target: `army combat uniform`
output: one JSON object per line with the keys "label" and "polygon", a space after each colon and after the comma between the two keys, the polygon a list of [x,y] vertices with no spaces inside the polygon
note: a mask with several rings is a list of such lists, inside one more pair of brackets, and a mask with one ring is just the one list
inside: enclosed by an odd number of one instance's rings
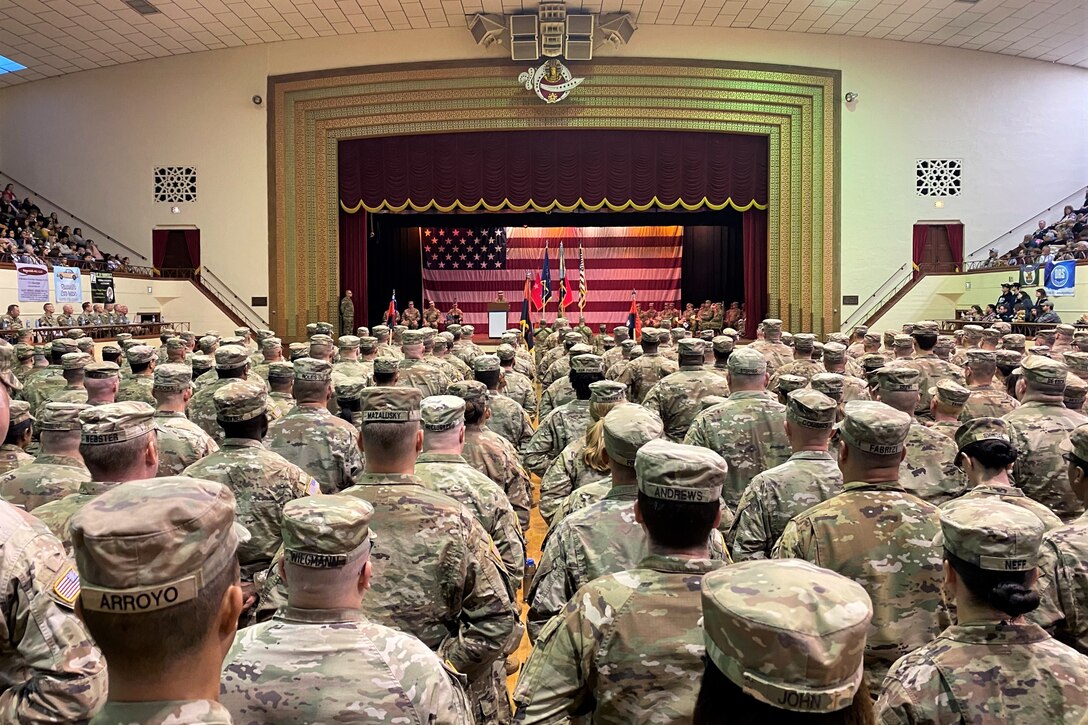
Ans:
{"label": "army combat uniform", "polygon": [[[701,400],[709,395],[728,396],[729,390],[726,378],[701,365],[681,365],[678,371],[665,376],[649,390],[642,403],[648,409],[658,413],[664,423],[666,435],[673,442],[682,442],[696,416],[702,410]],[[704,341],[695,339],[683,339],[678,342],[679,357],[703,356],[705,351]]]}

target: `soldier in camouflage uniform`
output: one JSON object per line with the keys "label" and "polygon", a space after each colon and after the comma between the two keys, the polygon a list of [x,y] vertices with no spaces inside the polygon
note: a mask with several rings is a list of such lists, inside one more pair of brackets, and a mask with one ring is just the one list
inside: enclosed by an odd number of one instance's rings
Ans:
{"label": "soldier in camouflage uniform", "polygon": [[1088,382],[1071,372],[1067,376],[1067,383],[1065,391],[1063,393],[1063,403],[1067,409],[1077,412],[1083,413],[1085,401],[1088,396]]}
{"label": "soldier in camouflage uniform", "polygon": [[[1042,598],[1040,608],[1029,616],[1054,635],[1057,639],[1084,654],[1088,654],[1088,619],[1083,615],[1088,609],[1088,513],[1075,520],[1056,529],[1048,531],[1044,537],[1040,553],[1038,590]],[[1083,503],[1088,501],[1088,425],[1082,425],[1072,431],[1062,445],[1062,449],[1068,454],[1067,475],[1073,490]]]}
{"label": "soldier in camouflage uniform", "polygon": [[355,486],[340,494],[368,500],[376,508],[372,520],[382,541],[375,555],[376,576],[361,608],[371,619],[414,635],[469,680],[468,692],[477,722],[502,723],[510,721],[509,705],[501,682],[504,657],[517,647],[517,609],[499,558],[482,527],[462,504],[423,486],[414,473],[415,460],[422,443],[419,393],[412,388],[367,388],[363,394],[363,435],[367,469]]}
{"label": "soldier in camouflage uniform", "polygon": [[500,435],[510,442],[519,452],[530,439],[533,433],[532,422],[527,412],[513,399],[499,392],[498,388],[501,382],[500,363],[497,355],[478,355],[473,362],[474,378],[487,386],[491,414],[486,424],[488,429]]}
{"label": "soldier in camouflage uniform", "polygon": [[[961,471],[954,466],[957,450],[953,439],[913,420],[908,435],[906,446],[906,455],[902,464],[899,483],[905,490],[927,502],[938,505],[961,495],[966,484]],[[921,376],[915,368],[885,366],[875,373],[875,399],[909,415],[916,409],[919,392],[918,387]]]}
{"label": "soldier in camouflage uniform", "polygon": [[423,334],[423,360],[429,364],[441,370],[450,383],[466,379],[460,367],[451,362],[457,360],[463,367],[463,363],[459,358],[452,356],[446,356],[440,357],[434,353],[436,346],[444,350],[447,342],[443,339],[438,339],[437,330],[426,327],[419,329]]}
{"label": "soldier in camouflage uniform", "polygon": [[9,403],[9,424],[6,437],[0,448],[0,475],[14,471],[33,462],[35,457],[25,451],[33,436],[35,419],[31,416],[29,404],[23,401],[14,400]]}
{"label": "soldier in camouflage uniform", "polygon": [[522,458],[528,471],[542,476],[553,459],[558,456],[566,445],[584,434],[589,424],[589,412],[590,384],[603,379],[601,358],[590,353],[576,356],[571,362],[570,380],[576,395],[576,399],[552,411],[541,420],[537,429],[522,451]]}
{"label": "soldier in camouflage uniform", "polygon": [[409,330],[404,333],[401,351],[403,357],[399,365],[398,386],[403,387],[413,387],[420,391],[422,397],[444,394],[450,382],[445,374],[438,368],[428,363],[423,360],[423,333],[418,330]]}
{"label": "soldier in camouflage uniform", "polygon": [[535,418],[538,411],[538,406],[535,386],[529,378],[514,369],[514,362],[516,358],[515,350],[512,346],[504,344],[497,349],[496,354],[500,362],[502,384],[501,385],[501,392],[518,403],[531,418]]}
{"label": "soldier in camouflage uniform", "polygon": [[761,324],[763,337],[752,342],[748,347],[761,353],[766,359],[769,372],[773,373],[777,368],[792,362],[794,355],[793,349],[783,342],[782,321],[777,319],[765,319]]}
{"label": "soldier in camouflage uniform", "polygon": [[791,519],[771,554],[776,558],[800,558],[853,579],[865,588],[872,600],[874,612],[865,652],[865,678],[871,696],[876,696],[888,668],[895,659],[931,641],[949,622],[940,594],[944,575],[937,539],[940,529],[938,509],[906,492],[900,482],[900,467],[912,421],[909,415],[876,401],[855,401],[844,405],[845,418],[838,430],[840,445],[838,459],[845,483],[842,492]]}
{"label": "soldier in camouflage uniform", "polygon": [[602,358],[604,369],[607,370],[613,365],[623,360],[624,356],[622,348],[622,343],[629,339],[629,329],[625,326],[616,326],[613,330],[613,337],[615,341],[615,346],[611,349],[602,354]]}
{"label": "soldier in camouflage uniform", "polygon": [[[225,380],[223,385],[216,387],[213,399],[218,420],[225,434],[219,451],[204,458],[184,470],[184,476],[222,482],[230,488],[236,499],[238,520],[251,532],[251,539],[240,546],[238,554],[244,582],[252,582],[255,574],[266,570],[281,543],[279,525],[284,504],[297,498],[318,493],[320,489],[318,481],[311,475],[265,447],[262,442],[268,430],[268,396],[261,386],[241,380]],[[217,356],[232,346],[227,346],[217,351]]]}
{"label": "soldier in camouflage uniform", "polygon": [[793,454],[786,463],[755,475],[745,490],[736,509],[734,522],[726,537],[734,561],[770,558],[772,549],[793,517],[841,492],[843,483],[836,459],[828,450],[838,410],[834,400],[814,390],[802,389],[791,393],[788,399],[785,426]]}
{"label": "soldier in camouflage uniform", "polygon": [[963,346],[952,356],[951,361],[954,364],[961,367],[965,366],[969,358],[967,353],[980,350],[983,338],[983,326],[970,324],[963,327]]}
{"label": "soldier in camouflage uniform", "polygon": [[937,357],[933,352],[938,336],[938,324],[931,321],[922,321],[914,324],[912,335],[915,356],[910,359],[892,361],[888,364],[894,367],[901,366],[917,370],[920,374],[919,386],[920,396],[914,414],[920,420],[930,420],[930,391],[940,379],[950,379],[961,385],[966,383],[963,369]]}
{"label": "soldier in camouflage uniform", "polygon": [[807,386],[808,382],[804,377],[788,374],[779,376],[775,385],[771,387],[770,392],[775,393],[778,401],[784,406],[788,399],[788,395],[792,392],[803,388]]}
{"label": "soldier in camouflage uniform", "polygon": [[152,390],[154,381],[153,374],[156,361],[153,348],[143,345],[136,345],[129,348],[125,354],[133,373],[121,381],[116,397],[116,402],[135,401],[140,401],[152,406],[156,404]]}
{"label": "soldier in camouflage uniform", "polygon": [[601,421],[609,411],[625,401],[626,386],[615,381],[598,381],[590,384],[590,425],[585,434],[568,443],[557,458],[550,464],[541,479],[539,503],[539,511],[545,522],[550,525],[558,508],[571,493],[582,486],[606,478],[608,474],[608,464],[600,454],[603,449]]}
{"label": "soldier in camouflage uniform", "polygon": [[592,347],[583,343],[576,343],[566,351],[566,357],[552,365],[552,369],[556,369],[560,361],[563,363],[563,376],[546,385],[542,391],[539,408],[540,421],[544,419],[554,410],[576,399],[576,395],[570,381],[570,359],[585,354],[593,354]]}
{"label": "soldier in camouflage uniform", "polygon": [[[80,604],[84,621],[109,663],[109,700],[91,723],[103,725],[122,723],[230,723],[230,716],[218,702],[220,666],[243,605],[238,581],[236,549],[247,533],[234,523],[234,506],[228,490],[219,484],[174,477],[128,483],[103,494],[73,519],[72,536],[82,590]],[[139,692],[140,698],[125,698],[125,692]]]}
{"label": "soldier in camouflage uniform", "polygon": [[643,328],[640,345],[643,349],[642,355],[624,368],[617,379],[629,387],[628,399],[633,402],[642,403],[652,387],[669,374],[677,372],[678,364],[659,354],[659,346],[668,336],[668,332],[657,328]]}
{"label": "soldier in camouflage uniform", "polygon": [[[568,332],[563,335],[562,345],[557,345],[551,349],[544,355],[539,369],[543,371],[539,377],[542,387],[546,388],[556,381],[566,376],[569,372],[569,359],[578,354],[592,353],[592,348],[584,342],[581,336],[575,332]],[[581,346],[579,353],[571,351],[577,346]]]}
{"label": "soldier in camouflage uniform", "polygon": [[374,508],[361,498],[316,496],[292,501],[285,506],[281,530],[284,543],[284,567],[290,587],[287,606],[270,621],[245,629],[239,634],[224,663],[220,702],[231,714],[235,725],[273,725],[358,719],[361,712],[377,720],[420,720],[424,722],[466,725],[472,722],[468,704],[456,676],[419,639],[368,620],[359,610],[374,573],[372,561],[374,545],[369,526]]}
{"label": "soldier in camouflage uniform", "polygon": [[37,423],[40,434],[40,450],[36,459],[0,478],[0,497],[9,502],[29,512],[44,504],[77,492],[80,483],[92,480],[79,453],[80,427],[78,413],[87,406],[65,403],[50,403],[45,406]]}
{"label": "soldier in camouflage uniform", "polygon": [[789,362],[782,364],[773,371],[769,385],[772,390],[776,387],[780,375],[795,375],[804,379],[806,385],[813,375],[824,371],[823,365],[812,358],[816,341],[814,335],[806,333],[799,333],[793,336],[793,359]]}
{"label": "soldier in camouflage uniform", "polygon": [[88,403],[88,393],[84,386],[85,367],[93,362],[93,358],[85,353],[67,353],[62,356],[62,374],[66,384],[63,388],[50,390],[44,402],[55,402],[84,404]]}
{"label": "soldier in camouflage uniform", "polygon": [[86,722],[104,703],[107,690],[106,661],[72,610],[79,593],[79,577],[59,542],[35,518],[6,502],[0,502],[0,556],[5,572],[0,594],[0,664],[6,673],[4,691],[0,698],[0,721],[8,723]]}
{"label": "soldier in camouflage uniform", "polygon": [[371,332],[378,342],[376,349],[376,357],[400,360],[402,356],[399,346],[395,346],[390,343],[390,330],[388,326],[381,324],[373,327]]}
{"label": "soldier in camouflage uniform", "polygon": [[1005,391],[1003,387],[994,385],[994,377],[997,371],[996,353],[985,350],[969,350],[965,356],[966,365],[965,370],[967,387],[971,392],[960,418],[963,422],[980,417],[1000,417],[1018,408],[1020,403]]}
{"label": "soldier in camouflage uniform", "polygon": [[461,359],[467,365],[471,366],[472,362],[476,356],[482,354],[482,350],[472,341],[474,330],[473,325],[461,325],[459,332],[453,332],[455,338],[454,343],[451,347],[451,354]]}
{"label": "soldier in camouflage uniform", "polygon": [[267,381],[271,390],[269,397],[269,414],[270,420],[277,420],[283,418],[295,407],[296,403],[293,395],[294,373],[294,364],[286,361],[277,361],[269,365]]}
{"label": "soldier in camouflage uniform", "polygon": [[21,386],[25,381],[27,377],[34,369],[33,363],[35,355],[33,346],[21,343],[15,346],[14,354],[15,356],[15,364],[12,368],[12,373]]}
{"label": "soldier in camouflage uniform", "polygon": [[1013,446],[1008,433],[1008,424],[1002,419],[989,417],[974,419],[962,425],[956,435],[956,443],[959,450],[957,462],[964,472],[968,483],[968,491],[958,498],[941,505],[942,510],[968,499],[992,500],[996,498],[1006,503],[1022,507],[1036,515],[1042,522],[1047,532],[1062,525],[1061,520],[1045,506],[1027,497],[1022,490],[1014,486],[1009,475],[1009,469],[1019,453]]}
{"label": "soldier in camouflage uniform", "polygon": [[294,394],[297,406],[284,417],[270,424],[266,439],[266,447],[317,478],[323,493],[335,493],[352,486],[364,467],[359,445],[359,433],[353,424],[329,412],[327,405],[332,392],[333,365],[325,361],[306,358],[294,364]]}
{"label": "soldier in camouflage uniform", "polygon": [[263,379],[267,381],[269,368],[274,362],[279,362],[283,360],[283,353],[282,342],[279,338],[272,337],[261,340],[261,353],[259,362],[255,362],[252,356],[250,360],[252,372]]}
{"label": "soldier in camouflage uniform", "polygon": [[[704,575],[724,566],[724,561],[712,559],[707,543],[720,512],[718,503],[726,465],[719,456],[703,449],[659,441],[643,446],[636,457],[639,502],[649,553],[632,568],[602,576],[582,585],[554,620],[540,633],[514,693],[520,723],[543,723],[585,714],[595,722],[653,723],[688,721],[703,672],[702,606],[697,586]],[[591,716],[586,712],[590,702],[594,706]],[[698,525],[688,524],[695,517]]]}
{"label": "soldier in camouflage uniform", "polygon": [[73,516],[89,502],[103,493],[119,486],[124,482],[152,478],[156,475],[158,462],[156,435],[153,418],[154,409],[136,400],[93,407],[86,407],[79,412],[81,429],[80,454],[91,476],[91,481],[82,481],[77,492],[39,506],[34,513],[68,549],[71,545],[69,525]]}
{"label": "soldier in camouflage uniform", "polygon": [[679,341],[677,347],[679,366],[678,371],[667,375],[650,389],[643,401],[644,407],[657,413],[664,423],[667,438],[675,442],[681,442],[701,408],[701,400],[708,395],[729,396],[728,380],[704,366],[706,342],[700,339],[688,338]]}
{"label": "soldier in camouflage uniform", "polygon": [[728,379],[731,393],[726,403],[714,406],[697,414],[685,438],[684,443],[706,447],[722,455],[729,465],[722,500],[731,508],[735,508],[744,490],[755,475],[786,462],[792,452],[784,429],[785,408],[766,391],[768,363],[764,355],[748,345],[733,352],[728,361]]}
{"label": "soldier in camouflage uniform", "polygon": [[416,460],[416,474],[424,486],[463,503],[487,531],[499,554],[512,592],[521,590],[525,561],[525,540],[521,526],[508,499],[502,489],[485,475],[472,467],[463,457],[466,401],[456,396],[446,395],[424,398],[421,404],[421,422],[424,433],[423,448]]}
{"label": "soldier in camouflage uniform", "polygon": [[1029,497],[1047,506],[1065,522],[1071,522],[1085,512],[1084,504],[1071,488],[1060,447],[1063,441],[1074,429],[1088,421],[1083,414],[1065,408],[1062,397],[1066,386],[1067,368],[1063,363],[1043,356],[1029,355],[1021,363],[1022,376],[1015,387],[1022,406],[1002,417],[1010,426],[1010,437],[1020,454],[1013,468],[1013,478]]}
{"label": "soldier in camouflage uniform", "polygon": [[220,388],[233,381],[247,378],[249,370],[249,358],[245,350],[239,346],[225,346],[215,351],[215,372],[218,376],[215,381],[197,389],[188,404],[188,417],[220,444],[223,439],[223,431],[217,421],[216,407],[214,401],[214,394]]}
{"label": "soldier in camouflage uniform", "polygon": [[926,422],[925,426],[934,431],[941,433],[954,440],[963,419],[964,406],[968,403],[972,393],[969,389],[951,380],[946,379],[938,381],[936,386],[930,390],[931,402],[930,414],[933,421]]}
{"label": "soldier in camouflage uniform", "polygon": [[338,337],[336,345],[339,352],[339,361],[334,364],[332,374],[334,383],[346,379],[358,380],[368,384],[371,382],[372,366],[365,363],[359,359],[361,339],[354,335],[349,334]]}
{"label": "soldier in camouflage uniform", "polygon": [[159,459],[158,476],[178,476],[189,466],[201,459],[219,450],[218,444],[203,430],[185,416],[185,408],[192,395],[192,369],[184,364],[168,363],[155,368],[153,382],[153,394],[157,402],[154,423],[156,427]]}
{"label": "soldier in camouflage uniform", "polygon": [[843,376],[843,398],[841,402],[852,400],[869,400],[868,386],[863,378],[864,370],[860,363],[848,357],[845,348],[839,343],[827,343],[824,348],[823,369],[828,373],[835,373]]}
{"label": "soldier in camouflage uniform", "polygon": [[451,382],[471,378],[471,368],[463,360],[449,353],[452,342],[452,335],[446,332],[435,334],[432,345],[433,353],[433,359],[437,361],[444,370],[448,367],[451,371]]}
{"label": "soldier in camouflage uniform", "polygon": [[883,723],[954,722],[982,722],[995,718],[1004,722],[1078,722],[1088,711],[1088,658],[1054,640],[1037,624],[1024,621],[1021,616],[1038,606],[1038,598],[1032,591],[1044,528],[1042,522],[1027,510],[999,501],[967,500],[953,504],[940,512],[945,561],[949,567],[945,584],[957,603],[957,622],[933,641],[897,661],[888,674],[877,708]]}
{"label": "soldier in camouflage uniform", "polygon": [[[549,621],[561,612],[564,605],[583,585],[598,577],[636,567],[650,551],[645,531],[636,521],[635,503],[643,497],[662,498],[667,495],[671,480],[704,481],[707,487],[692,496],[701,497],[720,492],[715,480],[724,478],[726,463],[714,452],[659,440],[662,428],[657,416],[635,405],[621,405],[605,417],[604,438],[610,461],[611,487],[606,496],[557,522],[549,533],[539,565],[526,599],[529,609],[527,621],[530,636],[534,641],[539,638]],[[721,510],[708,520],[712,525],[706,540],[711,558],[728,560],[721,535],[717,529],[722,518],[732,519],[731,511]],[[649,475],[659,465],[672,473],[658,477]],[[646,463],[655,462],[648,469],[637,464],[646,452],[651,453]],[[676,460],[675,469],[661,463],[662,459]]]}
{"label": "soldier in camouflage uniform", "polygon": [[485,427],[490,413],[490,405],[486,386],[478,381],[468,380],[451,385],[448,392],[466,401],[465,419],[466,423],[465,441],[462,455],[473,468],[485,475],[503,490],[517,515],[523,530],[528,530],[531,504],[531,482],[528,474],[520,462],[517,451],[509,441]]}
{"label": "soldier in camouflage uniform", "polygon": [[39,368],[27,375],[23,389],[19,393],[20,397],[30,404],[32,413],[36,413],[45,402],[51,392],[64,387],[65,383],[62,372],[62,356],[67,353],[78,353],[79,349],[74,340],[67,338],[57,338],[52,341],[49,354],[50,364],[44,368]]}
{"label": "soldier in camouflage uniform", "polygon": [[727,721],[733,712],[749,722],[874,723],[871,702],[863,688],[862,667],[866,635],[873,615],[873,606],[864,589],[850,579],[799,560],[745,562],[707,574],[702,581],[702,618],[707,664],[691,722],[698,724]]}

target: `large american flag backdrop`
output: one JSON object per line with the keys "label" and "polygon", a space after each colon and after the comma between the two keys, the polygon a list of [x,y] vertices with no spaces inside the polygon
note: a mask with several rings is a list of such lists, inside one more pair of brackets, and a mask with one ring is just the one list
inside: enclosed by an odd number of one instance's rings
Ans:
{"label": "large american flag backdrop", "polygon": [[[654,227],[450,228],[421,228],[423,297],[433,300],[444,313],[456,298],[468,323],[485,330],[487,303],[494,301],[501,290],[510,304],[509,323],[514,324],[519,316],[526,273],[540,275],[546,241],[550,254],[552,300],[543,313],[548,322],[556,317],[559,292],[559,244],[563,242],[569,286],[574,290],[574,302],[565,309],[567,318],[578,320],[578,248],[581,243],[585,256],[587,299],[583,314],[593,327],[603,322],[610,327],[626,323],[633,289],[644,309],[651,301],[658,310],[668,301],[679,306],[682,256],[682,226],[658,226]],[[534,323],[540,319],[540,312],[533,310]]]}

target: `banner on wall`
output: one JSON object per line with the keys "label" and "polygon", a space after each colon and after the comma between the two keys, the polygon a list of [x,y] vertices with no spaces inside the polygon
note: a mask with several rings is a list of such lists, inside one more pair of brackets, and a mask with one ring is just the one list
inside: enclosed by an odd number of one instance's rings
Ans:
{"label": "banner on wall", "polygon": [[79,268],[58,266],[54,265],[54,287],[55,301],[59,303],[82,303],[82,295],[81,272]]}
{"label": "banner on wall", "polygon": [[111,304],[115,302],[115,292],[113,275],[109,272],[92,272],[90,276],[91,278],[91,301],[94,303],[102,303]]}
{"label": "banner on wall", "polygon": [[18,301],[23,302],[49,302],[49,272],[47,266],[40,264],[30,264],[16,263],[18,285]]}
{"label": "banner on wall", "polygon": [[1023,289],[1038,287],[1042,280],[1039,265],[1026,265],[1020,267],[1020,284]]}
{"label": "banner on wall", "polygon": [[1049,264],[1047,268],[1045,287],[1048,297],[1074,296],[1076,260],[1066,260]]}

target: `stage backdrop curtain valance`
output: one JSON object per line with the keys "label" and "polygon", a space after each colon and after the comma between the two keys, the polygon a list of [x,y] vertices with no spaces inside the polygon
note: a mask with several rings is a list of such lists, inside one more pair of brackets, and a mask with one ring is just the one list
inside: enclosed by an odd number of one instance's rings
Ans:
{"label": "stage backdrop curtain valance", "polygon": [[768,201],[768,137],[759,135],[662,131],[544,130],[442,134],[354,139],[339,141],[338,167],[341,208],[348,213],[367,211],[536,211],[684,209],[766,209]]}

